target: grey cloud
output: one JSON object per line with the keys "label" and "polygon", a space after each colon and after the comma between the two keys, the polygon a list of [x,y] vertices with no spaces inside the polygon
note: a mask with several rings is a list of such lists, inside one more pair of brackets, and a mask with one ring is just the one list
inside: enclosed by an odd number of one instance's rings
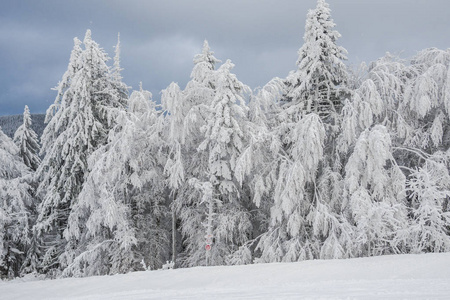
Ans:
{"label": "grey cloud", "polygon": [[[166,88],[171,81],[178,82],[182,88],[189,79],[194,54],[201,50],[203,39],[207,38],[218,58],[224,61],[229,58],[237,65],[233,70],[242,81],[252,87],[261,86],[275,76],[285,77],[294,68],[298,49],[301,45],[307,11],[315,7],[316,0],[301,1],[297,0],[177,0],[158,1],[132,0],[63,1],[57,0],[22,0],[3,3],[0,17],[0,114],[22,114],[24,104],[28,104],[33,112],[43,112],[53,100],[55,95],[50,89],[57,84],[66,68],[75,35],[82,39],[86,29],[92,29],[94,39],[112,56],[117,34],[121,32],[123,77],[126,83],[137,89],[139,81],[159,99],[159,90]],[[349,64],[375,60],[388,51],[409,56],[424,48],[431,47],[450,48],[450,36],[447,32],[450,22],[448,15],[450,4],[449,0],[328,0],[337,29],[343,36],[338,42],[349,51]]]}

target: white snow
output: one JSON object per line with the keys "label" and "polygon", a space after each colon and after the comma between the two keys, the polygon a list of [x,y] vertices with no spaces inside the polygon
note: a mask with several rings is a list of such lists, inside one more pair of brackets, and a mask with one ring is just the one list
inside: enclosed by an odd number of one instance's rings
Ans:
{"label": "white snow", "polygon": [[138,272],[122,275],[38,281],[27,281],[21,278],[10,282],[0,281],[0,299],[9,300],[32,299],[36,300],[43,299],[84,299],[216,299],[449,299],[450,291],[450,253],[436,254],[406,255],[387,256],[341,260],[318,260],[295,263],[279,263],[224,267],[200,267],[184,269]]}

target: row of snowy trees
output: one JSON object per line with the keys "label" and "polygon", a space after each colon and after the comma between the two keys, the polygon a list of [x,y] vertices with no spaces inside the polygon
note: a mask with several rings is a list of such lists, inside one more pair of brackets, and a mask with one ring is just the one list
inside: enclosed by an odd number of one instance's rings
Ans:
{"label": "row of snowy trees", "polygon": [[299,51],[298,67],[284,79],[276,78],[254,92],[232,73],[233,64],[228,60],[221,65],[205,41],[202,52],[195,56],[191,79],[183,90],[174,82],[162,91],[161,104],[154,103],[151,93],[140,88],[128,95],[129,88],[122,82],[119,43],[111,67],[107,65],[108,55],[92,39],[89,29],[83,41],[76,39],[67,70],[58,86],[56,101],[47,111],[47,126],[41,139],[42,153],[37,156],[39,144],[31,128],[29,110],[25,108],[23,125],[17,130],[13,142],[0,131],[0,273],[5,278],[36,272],[50,277],[113,274],[145,269],[159,269],[170,259],[179,267],[343,258],[390,254],[450,251],[450,150],[450,50],[426,49],[407,63],[388,55],[357,72],[351,72],[344,63],[347,52],[336,44],[339,37],[326,2],[318,0],[316,8],[308,13],[303,44]]}

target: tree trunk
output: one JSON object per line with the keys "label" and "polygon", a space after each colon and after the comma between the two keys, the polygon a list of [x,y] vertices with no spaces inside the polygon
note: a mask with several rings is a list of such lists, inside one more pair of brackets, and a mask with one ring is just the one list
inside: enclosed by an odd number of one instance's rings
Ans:
{"label": "tree trunk", "polygon": [[176,259],[177,255],[176,242],[176,214],[175,209],[176,208],[172,207],[172,261],[174,264],[174,269],[176,266]]}

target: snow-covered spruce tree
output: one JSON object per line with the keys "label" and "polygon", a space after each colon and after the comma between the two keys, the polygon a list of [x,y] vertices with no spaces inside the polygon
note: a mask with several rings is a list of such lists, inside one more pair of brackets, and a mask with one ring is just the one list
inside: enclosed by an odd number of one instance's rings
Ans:
{"label": "snow-covered spruce tree", "polygon": [[207,41],[205,40],[203,45],[202,52],[194,57],[194,66],[190,76],[191,80],[188,82],[184,91],[186,95],[186,101],[193,106],[207,103],[209,104],[214,96],[214,91],[215,85],[213,75],[216,64],[222,62],[215,57],[214,56],[214,52],[212,52]]}
{"label": "snow-covered spruce tree", "polygon": [[41,160],[38,155],[39,151],[39,146],[37,134],[33,130],[31,127],[31,119],[30,112],[28,106],[25,106],[23,116],[23,122],[21,126],[17,129],[14,135],[14,141],[19,149],[19,154],[26,166],[35,171],[39,165]]}
{"label": "snow-covered spruce tree", "polygon": [[[176,139],[180,141],[190,151],[195,150],[202,141],[204,137],[200,130],[201,127],[205,125],[209,116],[209,107],[215,95],[215,65],[220,62],[214,55],[209,46],[208,42],[205,39],[201,53],[196,55],[193,60],[194,64],[190,77],[191,79],[187,84],[181,95],[179,92],[175,92],[176,86],[172,86],[173,89],[167,89],[168,101],[165,108],[170,114],[174,114],[174,109],[177,110],[176,114],[177,123],[173,123],[173,118],[170,119],[173,127],[176,124],[180,125],[183,121],[183,128],[172,128],[172,134],[177,134]],[[186,173],[205,173],[202,171],[186,170]]]}
{"label": "snow-covered spruce tree", "polygon": [[167,258],[169,245],[167,225],[165,221],[167,213],[164,196],[164,183],[162,175],[162,160],[158,152],[163,142],[161,138],[162,123],[161,119],[162,115],[155,110],[155,106],[151,99],[151,93],[141,89],[140,91],[134,91],[130,97],[128,111],[121,112],[117,119],[117,125],[110,131],[108,144],[95,151],[89,159],[90,172],[69,218],[68,228],[65,235],[68,240],[75,239],[79,241],[77,248],[67,254],[69,263],[64,271],[63,276],[84,276],[123,273],[141,269],[140,262],[144,261],[145,265],[152,269],[160,268]]}
{"label": "snow-covered spruce tree", "polygon": [[347,51],[342,47],[336,45],[337,40],[341,35],[334,29],[335,24],[331,17],[329,6],[324,0],[318,0],[316,8],[308,13],[305,27],[304,42],[303,46],[298,50],[299,57],[297,63],[298,69],[290,74],[286,79],[286,93],[283,100],[284,102],[286,118],[294,122],[300,119],[304,115],[312,112],[319,115],[326,124],[336,124],[338,115],[342,107],[342,103],[348,92],[346,88],[347,79],[348,75],[346,70],[347,68],[343,62],[346,58]]}
{"label": "snow-covered spruce tree", "polygon": [[405,203],[405,189],[406,179],[393,157],[392,152],[391,138],[386,127],[381,125],[376,125],[371,130],[367,129],[359,136],[352,153],[345,167],[345,185],[343,205],[349,219],[355,227],[355,244],[353,250],[354,256],[370,256],[394,253],[404,253],[408,242],[408,228],[407,209]]}
{"label": "snow-covered spruce tree", "polygon": [[[19,155],[27,167],[32,171],[36,171],[41,161],[38,155],[40,148],[37,135],[31,127],[32,122],[28,106],[25,106],[23,116],[23,123],[16,131],[14,135],[14,142],[19,149]],[[26,273],[37,272],[39,265],[39,257],[40,251],[38,247],[38,239],[34,233],[34,230],[30,230],[29,235],[30,237],[26,252],[26,257],[23,262],[21,272],[22,274]],[[35,197],[36,183],[31,177],[26,180],[30,186],[28,191],[33,198],[33,204],[29,208],[29,227],[34,224],[36,216],[36,204],[34,200]]]}
{"label": "snow-covered spruce tree", "polygon": [[[205,138],[198,148],[199,152],[207,154],[206,161],[204,155],[200,156],[203,170],[188,180],[197,191],[196,195],[201,194],[201,199],[194,202],[191,195],[187,200],[187,207],[183,209],[180,215],[183,225],[183,231],[186,241],[185,265],[219,265],[233,262],[231,254],[246,242],[251,233],[252,227],[241,187],[236,179],[236,163],[243,149],[245,139],[244,134],[247,109],[244,96],[248,91],[247,87],[237,80],[236,76],[230,72],[233,66],[229,60],[214,73],[215,94],[207,110],[209,116],[206,123],[202,128]],[[205,253],[205,238],[207,234],[211,235],[212,247],[209,252]]]}
{"label": "snow-covered spruce tree", "polygon": [[[36,231],[42,238],[44,242],[44,254],[42,258],[42,272],[61,269],[65,266],[66,257],[63,253],[67,243],[63,235],[72,208],[82,188],[84,181],[88,174],[88,157],[98,148],[105,143],[109,131],[114,124],[114,118],[118,110],[122,109],[123,100],[111,80],[110,69],[107,65],[108,56],[91,37],[91,31],[88,29],[83,42],[85,49],[81,49],[80,42],[76,39],[67,71],[57,88],[58,94],[54,104],[47,111],[49,122],[42,136],[42,149],[45,154],[43,161],[37,170],[37,176],[39,183],[37,192],[41,200],[39,207]],[[73,248],[77,245],[70,245],[66,247]]]}
{"label": "snow-covered spruce tree", "polygon": [[166,120],[166,134],[168,138],[169,154],[165,169],[170,189],[173,197],[172,208],[176,213],[183,242],[178,244],[178,248],[182,246],[177,261],[177,265],[188,266],[195,266],[204,264],[205,258],[205,249],[204,251],[206,229],[202,224],[206,216],[206,211],[201,199],[205,196],[189,182],[193,178],[203,182],[207,180],[208,158],[207,151],[196,151],[204,137],[200,129],[205,125],[209,117],[209,106],[215,95],[215,64],[219,62],[214,56],[206,40],[203,45],[202,52],[194,57],[194,65],[191,75],[191,79],[187,84],[185,89],[181,92],[175,83],[163,92],[162,100],[164,108],[168,113]]}
{"label": "snow-covered spruce tree", "polygon": [[[136,181],[133,193],[129,193],[132,197],[130,202],[132,218],[136,232],[137,242],[134,252],[135,258],[144,262],[148,269],[159,269],[170,257],[170,213],[168,209],[168,200],[167,189],[164,179],[164,171],[165,157],[161,150],[165,142],[162,135],[164,129],[162,112],[151,99],[151,93],[141,89],[140,93],[136,93],[130,103],[130,111],[140,118],[135,121],[139,128],[135,134],[136,161],[132,161],[131,168],[136,174],[140,176],[140,180]],[[130,181],[134,180],[135,176],[131,175]]]}
{"label": "snow-covered spruce tree", "polygon": [[342,61],[346,59],[346,50],[335,44],[340,34],[333,29],[335,25],[331,18],[328,4],[319,0],[316,8],[308,13],[303,45],[299,51],[298,69],[290,74],[285,81],[286,86],[281,102],[282,108],[278,114],[278,123],[273,129],[280,138],[281,142],[272,160],[276,164],[265,178],[267,189],[272,189],[275,201],[272,205],[269,230],[262,237],[257,247],[262,251],[260,262],[278,261],[293,261],[316,258],[337,258],[350,256],[351,240],[351,227],[343,216],[340,196],[342,192],[342,180],[340,159],[336,150],[336,136],[344,99],[348,96],[346,67]]}
{"label": "snow-covered spruce tree", "polygon": [[31,188],[28,182],[31,180],[31,170],[23,163],[19,154],[19,150],[10,138],[6,136],[0,128],[0,278],[12,278],[21,275],[21,269],[26,258],[31,239],[30,228],[32,218],[31,213],[33,210],[33,200],[30,192]]}
{"label": "snow-covered spruce tree", "polygon": [[447,165],[448,159],[448,150],[447,153],[437,153],[427,159],[422,167],[411,173],[407,186],[412,202],[412,210],[413,220],[410,228],[411,236],[411,252],[415,253],[428,252],[446,252],[450,251],[450,212],[447,208],[450,195],[450,177]]}

